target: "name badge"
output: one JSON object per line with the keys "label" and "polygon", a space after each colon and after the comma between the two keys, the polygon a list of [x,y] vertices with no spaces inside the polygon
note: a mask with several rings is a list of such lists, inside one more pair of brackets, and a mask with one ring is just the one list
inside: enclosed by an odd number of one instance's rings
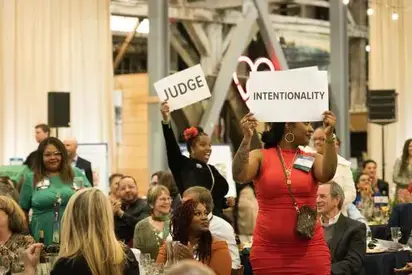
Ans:
{"label": "name badge", "polygon": [[374,196],[374,203],[377,204],[387,204],[389,203],[389,199],[388,196]]}
{"label": "name badge", "polygon": [[315,158],[311,156],[299,155],[298,155],[294,163],[293,167],[300,170],[307,172],[309,172],[314,164]]}
{"label": "name badge", "polygon": [[46,189],[50,187],[50,180],[48,178],[44,178],[44,179],[36,184],[36,188],[39,190]]}

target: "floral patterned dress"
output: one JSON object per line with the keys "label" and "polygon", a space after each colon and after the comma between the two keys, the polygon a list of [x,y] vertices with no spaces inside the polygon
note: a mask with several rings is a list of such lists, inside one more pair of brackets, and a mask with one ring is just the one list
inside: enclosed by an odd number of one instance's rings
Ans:
{"label": "floral patterned dress", "polygon": [[19,256],[20,256],[20,252],[22,252],[27,249],[30,245],[35,243],[35,241],[32,236],[28,235],[18,234],[12,234],[10,238],[8,239],[6,243],[2,244],[0,244],[0,257],[8,257],[11,263],[12,262],[17,261]]}

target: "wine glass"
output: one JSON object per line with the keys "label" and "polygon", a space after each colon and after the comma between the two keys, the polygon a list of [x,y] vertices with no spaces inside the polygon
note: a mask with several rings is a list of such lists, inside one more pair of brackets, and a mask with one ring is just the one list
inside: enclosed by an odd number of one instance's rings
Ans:
{"label": "wine glass", "polygon": [[152,273],[153,271],[153,275],[163,275],[164,273],[164,264],[160,263],[154,263]]}
{"label": "wine glass", "polygon": [[396,243],[400,240],[402,236],[401,229],[400,227],[392,227],[390,228],[391,232],[391,236],[392,240]]}
{"label": "wine glass", "polygon": [[371,230],[367,230],[366,235],[366,240],[367,240],[366,244],[369,244],[372,240],[372,234]]}
{"label": "wine glass", "polygon": [[74,177],[73,182],[73,189],[77,191],[78,190],[83,188],[84,187],[83,184],[83,178],[81,177]]}
{"label": "wine glass", "polygon": [[383,220],[383,216],[381,211],[377,206],[374,210],[374,217],[377,224],[381,224]]}
{"label": "wine glass", "polygon": [[10,257],[6,256],[1,256],[0,259],[0,275],[5,275],[10,270],[11,262]]}
{"label": "wine glass", "polygon": [[141,261],[143,268],[147,274],[148,272],[149,274],[149,270],[152,263],[152,261],[150,253],[143,253],[141,256]]}

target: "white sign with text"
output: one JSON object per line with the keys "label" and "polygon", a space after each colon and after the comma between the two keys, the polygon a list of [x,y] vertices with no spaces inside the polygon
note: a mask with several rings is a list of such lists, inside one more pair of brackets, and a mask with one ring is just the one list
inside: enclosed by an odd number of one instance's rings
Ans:
{"label": "white sign with text", "polygon": [[[251,92],[251,91],[249,88],[249,83],[251,75],[250,74],[249,78],[246,83],[246,93],[242,90],[244,89],[240,90],[239,91],[242,97],[245,101],[245,102],[249,109],[249,105],[248,103]],[[311,67],[306,67],[290,69],[289,71],[318,71],[318,67],[316,66],[309,66]],[[258,68],[257,68],[260,64],[255,62],[255,64],[251,63],[251,61],[247,61],[251,69],[251,71],[257,71]],[[273,70],[271,67],[270,71],[275,71],[274,67]],[[271,62],[268,58],[266,62]],[[237,75],[236,73],[236,77],[237,79]]]}
{"label": "white sign with text", "polygon": [[306,70],[290,70],[286,71],[265,71],[251,72],[250,83],[251,95],[248,102],[248,107],[258,120],[264,122],[302,122],[321,121],[323,112],[329,110],[328,80],[326,71]]}
{"label": "white sign with text", "polygon": [[210,97],[212,97],[202,69],[200,65],[196,65],[189,68],[162,79],[153,84],[161,101],[168,101],[171,111],[179,109],[195,103]]}

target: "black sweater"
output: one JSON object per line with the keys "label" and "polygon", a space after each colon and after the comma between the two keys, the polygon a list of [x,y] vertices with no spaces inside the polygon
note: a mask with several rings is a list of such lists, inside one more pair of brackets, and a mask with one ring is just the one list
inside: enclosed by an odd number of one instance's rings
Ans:
{"label": "black sweater", "polygon": [[[73,259],[64,258],[60,258],[55,264],[50,274],[53,275],[70,275],[74,274],[79,275],[93,275],[84,257],[80,256]],[[139,265],[132,251],[128,248],[126,248],[126,257],[127,255],[126,263],[124,269],[123,274],[128,275],[140,275]]]}
{"label": "black sweater", "polygon": [[179,146],[177,142],[170,124],[163,124],[163,132],[165,140],[167,152],[168,164],[173,175],[178,188],[181,195],[187,189],[194,186],[201,186],[211,190],[213,183],[213,179],[210,171],[212,171],[214,178],[214,186],[211,193],[214,201],[214,206],[213,215],[222,216],[222,210],[226,207],[225,198],[229,188],[226,180],[213,165],[207,165],[207,164],[191,158],[188,158],[182,154]]}
{"label": "black sweater", "polygon": [[115,225],[115,231],[117,238],[127,244],[133,239],[135,225],[140,221],[144,219],[150,215],[150,211],[147,205],[146,200],[139,198],[134,202],[128,206],[123,203],[121,208],[124,212],[122,218],[116,215],[114,219]]}

